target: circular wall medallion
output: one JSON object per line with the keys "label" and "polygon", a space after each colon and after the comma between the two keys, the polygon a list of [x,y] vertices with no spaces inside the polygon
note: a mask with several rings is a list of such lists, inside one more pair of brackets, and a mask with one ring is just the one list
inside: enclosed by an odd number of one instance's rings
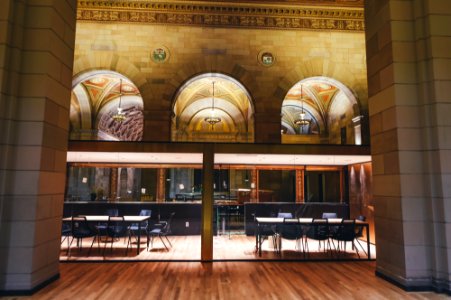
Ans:
{"label": "circular wall medallion", "polygon": [[259,53],[258,58],[259,63],[260,63],[263,65],[268,67],[273,65],[275,62],[275,58],[274,54],[269,51],[264,50]]}
{"label": "circular wall medallion", "polygon": [[159,46],[153,50],[151,54],[151,57],[154,62],[158,63],[162,63],[168,60],[169,56],[169,52],[167,48],[163,46]]}

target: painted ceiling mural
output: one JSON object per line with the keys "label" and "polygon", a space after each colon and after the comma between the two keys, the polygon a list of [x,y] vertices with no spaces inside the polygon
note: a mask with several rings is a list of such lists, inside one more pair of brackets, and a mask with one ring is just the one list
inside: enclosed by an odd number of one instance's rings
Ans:
{"label": "painted ceiling mural", "polygon": [[86,139],[137,141],[142,140],[143,132],[143,102],[138,88],[127,78],[117,73],[108,71],[95,71],[95,72],[83,74],[81,79],[74,87],[72,91],[70,121],[71,119],[71,138]]}
{"label": "painted ceiling mural", "polygon": [[[338,119],[343,119],[346,115],[348,120],[359,113],[356,111],[357,101],[353,93],[345,86],[339,82],[330,78],[324,77],[314,77],[302,80],[293,86],[288,92],[282,104],[282,126],[283,134],[324,134],[329,132]],[[308,120],[302,123],[302,119]]]}
{"label": "painted ceiling mural", "polygon": [[193,141],[253,142],[253,110],[250,97],[245,89],[242,85],[232,78],[221,74],[204,74],[191,79],[180,88],[175,100],[173,110],[174,116],[172,130],[172,139],[176,141],[188,140]]}

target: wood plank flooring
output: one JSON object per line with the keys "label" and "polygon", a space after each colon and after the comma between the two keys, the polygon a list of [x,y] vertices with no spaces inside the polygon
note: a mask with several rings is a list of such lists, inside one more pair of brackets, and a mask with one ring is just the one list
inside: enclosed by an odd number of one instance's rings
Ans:
{"label": "wood plank flooring", "polygon": [[61,278],[30,297],[5,297],[4,300],[21,299],[182,299],[377,299],[447,299],[445,294],[406,292],[399,288],[374,275],[375,262],[359,261],[361,262],[216,262],[212,263],[186,262],[131,262],[101,263],[64,263],[60,265]]}
{"label": "wood plank flooring", "polygon": [[[170,249],[166,250],[159,239],[155,239],[154,244],[152,249],[146,250],[146,237],[141,238],[141,250],[138,256],[136,253],[136,243],[133,243],[133,248],[128,250],[126,255],[126,243],[122,240],[118,240],[114,242],[112,251],[109,244],[102,243],[98,246],[96,242],[93,248],[89,254],[88,252],[92,239],[87,239],[83,241],[83,247],[81,251],[75,246],[75,240],[72,244],[70,256],[68,256],[67,245],[66,241],[62,244],[60,260],[65,261],[69,260],[86,261],[94,260],[107,261],[138,260],[200,260],[200,236],[169,236],[172,246]],[[318,251],[318,242],[309,239],[309,255],[304,255],[304,253],[295,247],[295,242],[288,240],[282,240],[282,252],[279,256],[272,247],[272,241],[267,240],[263,242],[262,249],[262,257],[255,252],[255,237],[242,235],[222,235],[214,237],[214,251],[213,255],[215,260],[266,260],[270,259],[281,260],[304,260],[327,259],[357,259],[358,256],[348,243],[347,251],[339,256],[334,252],[324,252],[322,249]],[[358,245],[359,255],[363,258],[367,257]],[[372,246],[372,259],[376,258],[375,246]],[[362,245],[366,252],[366,242],[361,242]]]}

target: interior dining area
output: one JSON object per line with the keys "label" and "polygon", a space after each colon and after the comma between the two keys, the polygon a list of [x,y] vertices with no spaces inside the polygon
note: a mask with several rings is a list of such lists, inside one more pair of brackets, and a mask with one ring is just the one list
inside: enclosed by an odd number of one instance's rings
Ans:
{"label": "interior dining area", "polygon": [[[207,225],[213,230],[213,260],[306,260],[375,259],[374,220],[370,201],[371,179],[369,155],[311,155],[228,153],[218,153],[214,155],[213,176],[213,194],[212,223]],[[64,261],[123,260],[147,261],[170,260],[201,260],[201,250],[203,190],[203,153],[107,153],[70,151],[68,155],[67,189],[63,217],[63,230],[60,259]],[[86,227],[78,217],[106,216],[104,217],[139,216],[144,214],[149,217],[137,229],[137,224],[123,220],[123,235],[108,238],[108,222],[100,220],[86,220]],[[339,248],[340,238],[345,232],[344,220],[354,220],[347,230],[350,234]],[[92,230],[84,239],[79,234],[78,226]],[[262,223],[261,217],[277,219],[269,223]],[[112,221],[110,231],[118,226],[117,221]],[[333,225],[314,223],[324,221]],[[284,224],[285,220],[297,223]],[[350,245],[344,248],[346,240]]]}
{"label": "interior dining area", "polygon": [[68,298],[106,299],[125,298],[216,299],[257,298],[285,299],[388,298],[445,299],[451,292],[451,188],[450,103],[451,87],[451,2],[442,0],[248,0],[244,1],[170,0],[67,0],[27,1],[3,0],[0,9],[0,297],[43,299]]}

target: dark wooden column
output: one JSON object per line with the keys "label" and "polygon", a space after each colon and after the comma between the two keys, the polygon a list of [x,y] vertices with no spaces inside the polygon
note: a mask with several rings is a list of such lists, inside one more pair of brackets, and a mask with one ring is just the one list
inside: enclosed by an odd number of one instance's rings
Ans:
{"label": "dark wooden column", "polygon": [[166,169],[160,168],[161,169],[157,169],[157,181],[156,198],[156,202],[165,202],[165,194],[166,174]]}
{"label": "dark wooden column", "polygon": [[117,192],[118,174],[118,168],[111,168],[110,179],[110,191],[109,195],[110,201],[116,201],[117,196]]}
{"label": "dark wooden column", "polygon": [[259,186],[258,181],[258,169],[255,169],[255,168],[251,170],[251,187],[250,202],[259,202],[258,191]]}
{"label": "dark wooden column", "polygon": [[296,203],[303,203],[305,202],[304,193],[304,170],[300,169],[295,169],[296,175],[295,174],[296,194]]}
{"label": "dark wooden column", "polygon": [[211,261],[213,258],[213,194],[214,159],[214,145],[205,145],[203,153],[203,173],[202,196],[201,237],[201,261]]}

